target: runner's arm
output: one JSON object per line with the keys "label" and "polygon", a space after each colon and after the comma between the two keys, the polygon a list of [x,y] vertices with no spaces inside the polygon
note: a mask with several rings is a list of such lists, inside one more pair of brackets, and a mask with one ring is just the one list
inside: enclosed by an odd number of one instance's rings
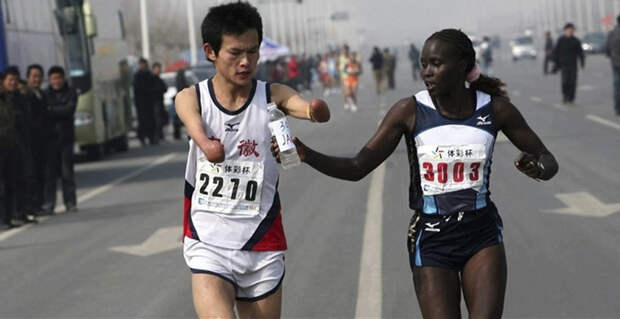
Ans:
{"label": "runner's arm", "polygon": [[327,122],[330,117],[329,109],[325,101],[318,99],[314,99],[309,102],[302,97],[293,89],[285,85],[275,83],[271,85],[271,93],[273,102],[277,104],[286,114],[296,118],[319,122]]}
{"label": "runner's arm", "polygon": [[[358,181],[364,177],[384,161],[394,150],[397,146],[402,136],[413,129],[415,106],[413,98],[408,98],[400,101],[394,105],[384,118],[377,131],[367,144],[363,147],[355,157],[349,158],[334,157],[322,154],[310,148],[302,143],[296,138],[294,139],[301,160],[305,162],[322,173],[332,177],[352,181]],[[276,142],[272,140],[272,150],[277,159],[279,152]]]}
{"label": "runner's arm", "polygon": [[202,119],[199,110],[197,95],[194,87],[190,87],[184,89],[176,95],[175,102],[175,107],[177,114],[182,122],[183,122],[190,136],[194,142],[204,153],[209,161],[217,163],[224,161],[225,154],[222,146],[218,140],[209,138],[207,135],[203,126]]}
{"label": "runner's arm", "polygon": [[521,114],[517,109],[508,99],[502,98],[495,98],[493,106],[498,127],[518,149],[522,152],[515,161],[516,168],[528,176],[536,179],[549,180],[558,172],[558,164],[554,157],[548,150],[537,135],[529,126]]}

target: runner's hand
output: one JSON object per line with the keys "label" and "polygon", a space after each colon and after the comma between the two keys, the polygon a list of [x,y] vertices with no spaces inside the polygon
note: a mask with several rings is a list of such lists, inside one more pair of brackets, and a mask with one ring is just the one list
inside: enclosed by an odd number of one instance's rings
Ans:
{"label": "runner's hand", "polygon": [[515,167],[520,171],[526,175],[532,178],[538,178],[539,174],[539,169],[537,164],[537,160],[536,156],[528,153],[522,152],[515,161]]}
{"label": "runner's hand", "polygon": [[225,154],[223,146],[219,140],[215,138],[209,138],[209,142],[205,145],[203,151],[209,161],[213,163],[222,163],[225,159]]}
{"label": "runner's hand", "polygon": [[329,121],[330,117],[330,112],[326,102],[320,99],[312,99],[309,104],[310,112],[310,116],[311,120],[322,123]]}
{"label": "runner's hand", "polygon": [[[293,137],[293,141],[296,147],[297,151],[299,157],[302,162],[305,162],[306,157],[306,153],[305,150],[306,146],[296,137]],[[278,146],[276,138],[272,136],[271,141],[271,151],[278,163],[280,163],[280,159],[279,155],[280,153],[279,146]]]}

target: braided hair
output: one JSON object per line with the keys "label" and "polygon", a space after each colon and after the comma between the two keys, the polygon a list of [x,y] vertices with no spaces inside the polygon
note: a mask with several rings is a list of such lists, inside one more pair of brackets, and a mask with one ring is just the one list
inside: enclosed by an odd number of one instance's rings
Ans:
{"label": "braided hair", "polygon": [[[456,49],[460,51],[460,55],[466,62],[466,74],[472,71],[476,64],[476,54],[472,42],[466,34],[459,30],[455,29],[445,29],[434,33],[426,40],[439,40],[453,45]],[[470,88],[474,90],[478,90],[493,96],[497,96],[508,97],[507,92],[502,88],[506,86],[500,79],[486,75],[481,74],[479,78],[470,84]]]}

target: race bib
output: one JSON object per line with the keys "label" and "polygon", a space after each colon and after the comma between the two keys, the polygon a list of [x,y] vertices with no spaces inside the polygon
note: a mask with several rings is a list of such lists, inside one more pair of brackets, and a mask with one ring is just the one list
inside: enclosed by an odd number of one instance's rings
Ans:
{"label": "race bib", "polygon": [[226,161],[222,163],[212,163],[201,157],[198,164],[198,169],[196,179],[196,187],[198,190],[193,203],[197,209],[209,212],[232,215],[238,215],[253,216],[258,215],[260,211],[261,195],[264,171],[264,162],[240,161]]}
{"label": "race bib", "polygon": [[417,149],[420,168],[421,184],[424,195],[437,195],[467,189],[472,189],[479,191],[483,184],[484,178],[484,166],[487,157],[486,152],[486,146],[482,144],[470,144],[466,145],[452,145],[448,146],[426,145],[421,146]]}

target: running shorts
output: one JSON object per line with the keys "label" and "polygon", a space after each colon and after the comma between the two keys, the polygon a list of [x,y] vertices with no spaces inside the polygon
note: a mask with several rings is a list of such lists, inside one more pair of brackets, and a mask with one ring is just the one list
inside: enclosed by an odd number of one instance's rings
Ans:
{"label": "running shorts", "polygon": [[199,274],[208,274],[217,276],[231,283],[235,288],[237,300],[252,302],[266,298],[276,292],[281,285],[285,274],[284,259],[284,251],[252,251],[227,249],[214,246],[186,237],[184,237],[184,258],[192,273]]}
{"label": "running shorts", "polygon": [[428,266],[462,270],[467,261],[478,252],[483,249],[503,242],[502,232],[503,226],[501,219],[494,204],[492,202],[486,207],[477,211],[459,212],[445,215],[435,214],[430,215],[416,212],[410,221],[407,243],[411,268]]}

